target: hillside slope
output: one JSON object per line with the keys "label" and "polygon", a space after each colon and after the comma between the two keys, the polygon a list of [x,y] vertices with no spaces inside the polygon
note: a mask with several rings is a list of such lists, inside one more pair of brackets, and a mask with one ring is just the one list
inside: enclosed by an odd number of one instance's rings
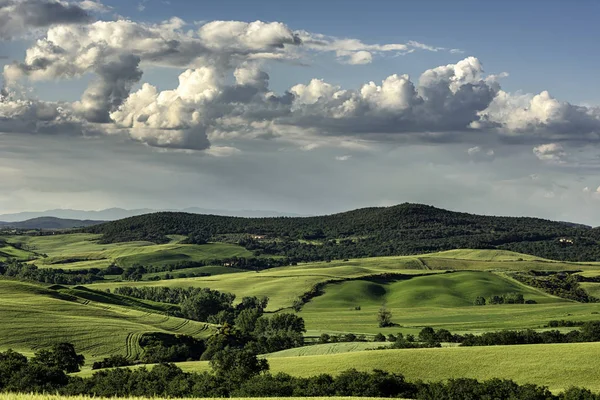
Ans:
{"label": "hillside slope", "polygon": [[482,216],[444,210],[429,206],[416,204],[402,204],[394,207],[367,208],[327,216],[292,218],[242,218],[165,212],[134,217],[86,228],[86,232],[103,234],[102,242],[109,243],[143,240],[166,244],[168,233],[190,236],[191,240],[233,241],[253,250],[268,254],[283,255],[303,261],[391,255],[405,255],[457,249],[498,249],[515,251],[555,260],[586,261],[600,260],[600,230],[565,223],[534,218]]}
{"label": "hillside slope", "polygon": [[48,217],[39,217],[22,221],[14,222],[0,222],[0,227],[6,227],[25,230],[34,229],[53,230],[68,229],[86,227],[104,223],[106,221],[89,220],[67,219],[52,217]]}
{"label": "hillside slope", "polygon": [[53,290],[40,285],[8,280],[0,280],[0,291],[2,298],[0,305],[0,349],[10,348],[28,353],[58,342],[70,342],[91,361],[115,354],[120,354],[134,358],[141,350],[137,341],[141,334],[148,332],[162,332],[203,336],[210,334],[209,325],[202,323],[168,316],[155,311],[159,305],[144,304],[139,301],[118,301],[117,297],[99,294],[83,289],[64,289]]}

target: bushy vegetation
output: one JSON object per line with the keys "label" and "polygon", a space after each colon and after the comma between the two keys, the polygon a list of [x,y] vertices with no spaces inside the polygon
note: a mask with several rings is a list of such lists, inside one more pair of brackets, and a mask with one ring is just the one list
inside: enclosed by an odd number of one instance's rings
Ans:
{"label": "bushy vegetation", "polygon": [[392,348],[428,347],[438,347],[440,342],[458,343],[462,346],[483,346],[506,345],[542,344],[559,343],[600,342],[600,321],[593,321],[571,325],[563,321],[564,325],[557,321],[550,321],[549,326],[581,326],[580,330],[574,330],[564,333],[557,330],[552,330],[539,332],[531,329],[523,330],[506,330],[494,332],[486,332],[479,335],[469,334],[453,334],[449,331],[445,329],[434,330],[432,327],[426,327],[421,330],[418,336],[419,341],[430,346],[412,346],[408,345],[404,347],[402,343],[413,342],[413,340],[407,340],[400,334],[397,338]]}
{"label": "bushy vegetation", "polygon": [[268,372],[269,366],[266,360],[257,358],[250,350],[230,349],[216,353],[210,364],[213,371],[200,373],[186,373],[173,364],[160,364],[150,368],[103,370],[86,379],[66,375],[67,370],[55,364],[45,364],[34,357],[31,361],[19,353],[9,351],[0,354],[0,391],[6,391],[33,393],[57,392],[64,395],[83,395],[109,397],[122,396],[175,397],[294,397],[338,396],[373,397],[398,397],[428,400],[450,399],[549,400],[599,399],[600,397],[585,389],[572,388],[558,395],[553,394],[545,387],[529,384],[521,385],[509,380],[494,379],[482,382],[472,379],[451,379],[446,382],[409,382],[400,374],[377,370],[366,372],[349,369],[336,376],[325,374],[302,378],[280,373],[273,375]]}
{"label": "bushy vegetation", "polygon": [[[300,218],[245,218],[179,213],[159,213],[134,217],[86,228],[87,232],[102,234],[105,243],[145,240],[157,243],[168,243],[167,234],[185,235],[192,241],[233,241],[258,254],[284,255],[294,261],[306,261],[415,254],[462,248],[484,249],[489,248],[505,249],[557,260],[583,261],[600,260],[600,230],[539,219],[483,216],[452,212],[418,204],[403,204],[398,206],[383,208],[368,208],[327,216]],[[566,237],[571,241],[560,240]]]}
{"label": "bushy vegetation", "polygon": [[103,280],[108,271],[105,270],[95,269],[71,271],[59,269],[39,268],[35,265],[25,264],[14,260],[4,263],[0,261],[0,275],[17,279],[43,283],[76,285],[85,284],[89,284],[98,281]]}
{"label": "bushy vegetation", "polygon": [[525,284],[541,289],[546,292],[556,296],[584,303],[591,303],[600,302],[600,300],[588,294],[578,283],[586,278],[574,273],[562,272],[551,272],[531,271],[528,273],[513,273],[512,277]]}
{"label": "bushy vegetation", "polygon": [[120,295],[157,302],[179,305],[181,311],[173,313],[192,320],[220,324],[226,323],[233,324],[235,319],[245,310],[254,308],[261,316],[268,303],[268,298],[244,297],[240,303],[234,306],[236,295],[206,288],[134,287],[123,286],[115,289],[114,293]]}
{"label": "bushy vegetation", "polygon": [[487,299],[482,296],[477,297],[474,302],[474,305],[481,306],[488,305],[511,304],[533,304],[537,303],[533,300],[525,300],[523,294],[519,293],[508,293],[501,295],[495,295],[491,296]]}

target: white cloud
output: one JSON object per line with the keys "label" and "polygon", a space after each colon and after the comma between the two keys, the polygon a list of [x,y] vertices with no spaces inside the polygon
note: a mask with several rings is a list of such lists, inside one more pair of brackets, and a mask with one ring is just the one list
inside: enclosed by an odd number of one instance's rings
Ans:
{"label": "white cloud", "polygon": [[[482,142],[510,136],[511,140],[531,143],[538,159],[558,162],[566,155],[543,146],[575,140],[592,142],[600,140],[600,109],[578,106],[556,100],[545,91],[537,95],[510,94],[501,89],[499,82],[507,73],[485,75],[480,59],[470,56],[455,63],[428,69],[415,81],[405,74],[393,74],[379,82],[369,81],[357,88],[346,88],[316,79],[294,85],[282,94],[272,92],[263,64],[272,59],[295,61],[306,52],[332,52],[346,64],[365,64],[384,54],[404,54],[415,50],[442,51],[446,49],[412,41],[405,43],[367,44],[357,39],[331,37],[292,29],[280,22],[215,21],[204,23],[195,30],[186,31],[187,23],[177,17],[158,24],[147,24],[125,20],[95,22],[87,25],[60,24],[49,28],[46,35],[27,50],[24,62],[5,66],[4,75],[8,88],[15,89],[18,79],[47,80],[79,78],[89,73],[95,76],[78,102],[61,106],[72,126],[104,125],[96,130],[127,133],[133,139],[153,146],[198,150],[209,149],[211,141],[267,139],[287,140],[311,147],[309,142],[328,143],[329,138],[363,140],[375,142],[406,141],[469,142],[469,157],[482,161],[495,159],[495,152]],[[160,91],[145,81],[135,93],[131,93],[148,66],[165,66],[181,70],[178,87]],[[38,110],[20,114],[4,117],[4,123],[12,129],[44,126],[49,133],[56,120],[40,118]],[[57,109],[57,105],[32,102],[28,109]],[[11,100],[3,105],[4,109],[24,107]]]}
{"label": "white cloud", "polygon": [[352,156],[350,155],[344,155],[342,156],[337,156],[336,155],[335,160],[340,161],[346,161],[350,160]]}
{"label": "white cloud", "polygon": [[83,9],[90,12],[102,13],[106,13],[111,11],[113,8],[102,3],[98,1],[90,0],[84,0],[77,3],[82,9]]}
{"label": "white cloud", "polygon": [[467,152],[471,159],[478,162],[485,161],[490,161],[494,160],[495,156],[495,151],[492,149],[485,149],[480,146],[475,146],[468,149]]}
{"label": "white cloud", "polygon": [[557,143],[550,143],[537,146],[533,148],[533,152],[537,158],[543,161],[549,161],[557,163],[562,163],[564,158],[566,154],[562,145]]}
{"label": "white cloud", "polygon": [[367,51],[358,51],[356,52],[351,54],[347,60],[347,63],[352,65],[356,65],[369,64],[372,62],[373,58],[371,53]]}

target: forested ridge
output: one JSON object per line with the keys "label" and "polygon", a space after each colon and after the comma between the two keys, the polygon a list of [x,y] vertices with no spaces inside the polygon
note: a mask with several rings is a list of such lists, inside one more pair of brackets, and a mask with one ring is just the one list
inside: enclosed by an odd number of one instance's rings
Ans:
{"label": "forested ridge", "polygon": [[103,234],[102,242],[109,243],[143,240],[164,244],[169,241],[166,235],[175,234],[188,236],[187,242],[200,244],[210,240],[237,243],[259,254],[285,256],[296,261],[309,261],[346,258],[416,254],[462,248],[487,249],[493,248],[511,250],[556,260],[575,261],[600,261],[600,228],[592,228],[584,226],[535,218],[483,216],[449,211],[425,205],[407,203],[391,207],[367,208],[326,216],[302,217],[248,218],[168,212],[163,212],[133,217],[86,228],[85,232]]}

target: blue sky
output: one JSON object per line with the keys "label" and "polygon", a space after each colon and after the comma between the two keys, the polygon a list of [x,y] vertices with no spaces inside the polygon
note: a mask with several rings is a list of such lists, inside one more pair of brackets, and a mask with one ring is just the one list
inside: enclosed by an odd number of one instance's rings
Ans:
{"label": "blue sky", "polygon": [[[417,202],[455,210],[501,215],[526,215],[600,225],[600,96],[598,86],[600,1],[531,1],[211,1],[155,0],[126,2],[113,0],[4,0],[0,10],[0,66],[2,70],[0,104],[0,210],[7,212],[61,208],[167,208],[260,209],[301,214],[328,213],[362,207]],[[46,6],[53,6],[60,12],[44,13]]]}

